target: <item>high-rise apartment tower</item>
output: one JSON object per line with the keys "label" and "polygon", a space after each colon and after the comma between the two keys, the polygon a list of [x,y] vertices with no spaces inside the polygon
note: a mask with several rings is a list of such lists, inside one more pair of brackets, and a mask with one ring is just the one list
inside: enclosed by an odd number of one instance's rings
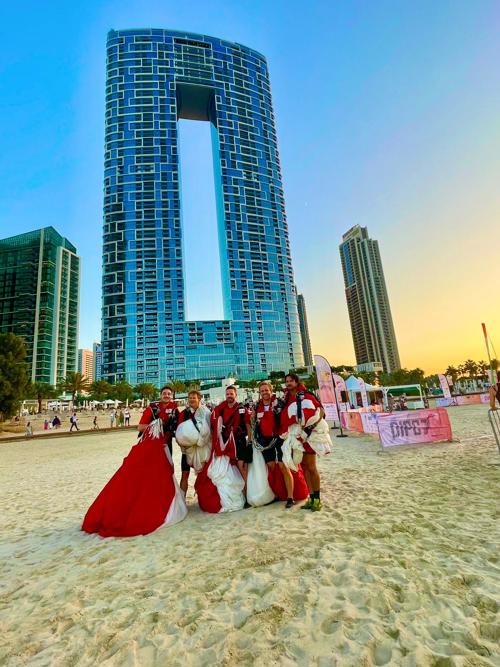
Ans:
{"label": "high-rise apartment tower", "polygon": [[348,310],[357,364],[361,365],[381,363],[385,372],[393,372],[401,367],[396,339],[379,249],[378,242],[369,238],[367,228],[356,225],[343,235],[340,251]]}
{"label": "high-rise apartment tower", "polygon": [[[112,31],[108,34],[105,145],[102,346],[104,379],[126,378],[130,383],[151,382],[159,384],[169,379],[220,378],[234,374],[240,378],[261,377],[273,370],[284,370],[304,364],[302,352],[268,68],[264,55],[242,45],[203,35],[158,29]],[[178,125],[179,118],[210,123],[213,154],[224,318],[216,321],[186,321],[185,287]]]}
{"label": "high-rise apartment tower", "polygon": [[299,322],[304,360],[305,367],[313,367],[313,359],[308,325],[305,301],[303,294],[297,294],[297,299]]}
{"label": "high-rise apartment tower", "polygon": [[90,382],[94,382],[94,355],[92,350],[86,349],[78,349],[78,371]]}
{"label": "high-rise apartment tower", "polygon": [[44,382],[54,385],[77,368],[77,352],[80,264],[75,247],[52,227],[41,229],[0,240],[0,332],[11,332],[24,338],[31,381]]}

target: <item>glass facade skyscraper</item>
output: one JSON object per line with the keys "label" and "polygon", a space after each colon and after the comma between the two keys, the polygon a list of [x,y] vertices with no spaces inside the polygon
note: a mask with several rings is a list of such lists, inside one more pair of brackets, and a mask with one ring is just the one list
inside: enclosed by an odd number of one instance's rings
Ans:
{"label": "glass facade skyscraper", "polygon": [[304,363],[306,367],[313,367],[313,358],[311,345],[308,324],[306,308],[304,296],[301,294],[297,294],[297,301],[302,347],[304,359]]}
{"label": "glass facade skyscraper", "polygon": [[101,380],[102,374],[102,346],[100,342],[94,342],[93,345],[93,373],[94,380]]}
{"label": "glass facade skyscraper", "polygon": [[401,368],[400,360],[381,259],[378,241],[369,238],[367,228],[356,225],[343,235],[340,251],[348,310],[357,364],[362,365],[382,366],[384,371],[389,373]]}
{"label": "glass facade skyscraper", "polygon": [[77,352],[80,264],[75,247],[52,227],[41,229],[0,240],[0,332],[11,332],[22,337],[25,342],[31,380],[54,385],[77,368]]}
{"label": "glass facade skyscraper", "polygon": [[[262,377],[274,370],[286,370],[303,364],[303,359],[269,77],[265,57],[250,48],[208,36],[160,29],[112,31],[108,34],[105,149],[102,347],[103,377],[112,380],[126,378],[130,383],[151,382],[159,384],[169,379],[213,379],[235,374],[239,378]],[[209,122],[211,127],[224,316],[220,321],[186,321],[181,192],[179,175],[178,122],[180,118]]]}

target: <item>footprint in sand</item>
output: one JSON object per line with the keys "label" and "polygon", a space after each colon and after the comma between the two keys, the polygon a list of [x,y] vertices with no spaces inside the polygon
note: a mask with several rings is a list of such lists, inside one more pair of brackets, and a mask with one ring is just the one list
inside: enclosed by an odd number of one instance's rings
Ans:
{"label": "footprint in sand", "polygon": [[325,634],[329,635],[334,634],[340,625],[340,620],[336,617],[331,617],[324,620],[321,624],[321,631]]}
{"label": "footprint in sand", "polygon": [[380,644],[376,646],[373,651],[373,659],[376,665],[379,666],[390,664],[392,657],[392,645],[390,641],[385,641]]}

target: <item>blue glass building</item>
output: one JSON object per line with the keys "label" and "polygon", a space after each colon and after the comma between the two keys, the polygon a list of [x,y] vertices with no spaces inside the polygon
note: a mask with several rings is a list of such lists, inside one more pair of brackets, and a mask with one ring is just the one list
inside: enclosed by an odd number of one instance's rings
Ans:
{"label": "blue glass building", "polygon": [[[160,29],[112,31],[108,34],[105,145],[102,348],[102,376],[110,380],[125,378],[133,384],[143,382],[161,383],[173,379],[214,379],[231,375],[241,378],[262,377],[274,370],[284,370],[303,365],[303,359],[267,61],[261,54],[242,45],[207,36]],[[181,117],[211,123],[224,315],[224,320],[186,321],[181,197],[177,122]]]}

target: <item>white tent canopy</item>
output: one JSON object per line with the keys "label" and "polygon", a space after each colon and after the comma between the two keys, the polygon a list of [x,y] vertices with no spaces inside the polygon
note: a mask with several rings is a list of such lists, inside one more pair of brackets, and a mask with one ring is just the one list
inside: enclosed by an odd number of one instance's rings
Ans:
{"label": "white tent canopy", "polygon": [[[359,379],[352,374],[345,382],[347,391],[350,392],[360,392],[361,388],[359,383]],[[381,388],[369,384],[365,382],[366,389],[368,392],[373,391],[380,391]]]}

